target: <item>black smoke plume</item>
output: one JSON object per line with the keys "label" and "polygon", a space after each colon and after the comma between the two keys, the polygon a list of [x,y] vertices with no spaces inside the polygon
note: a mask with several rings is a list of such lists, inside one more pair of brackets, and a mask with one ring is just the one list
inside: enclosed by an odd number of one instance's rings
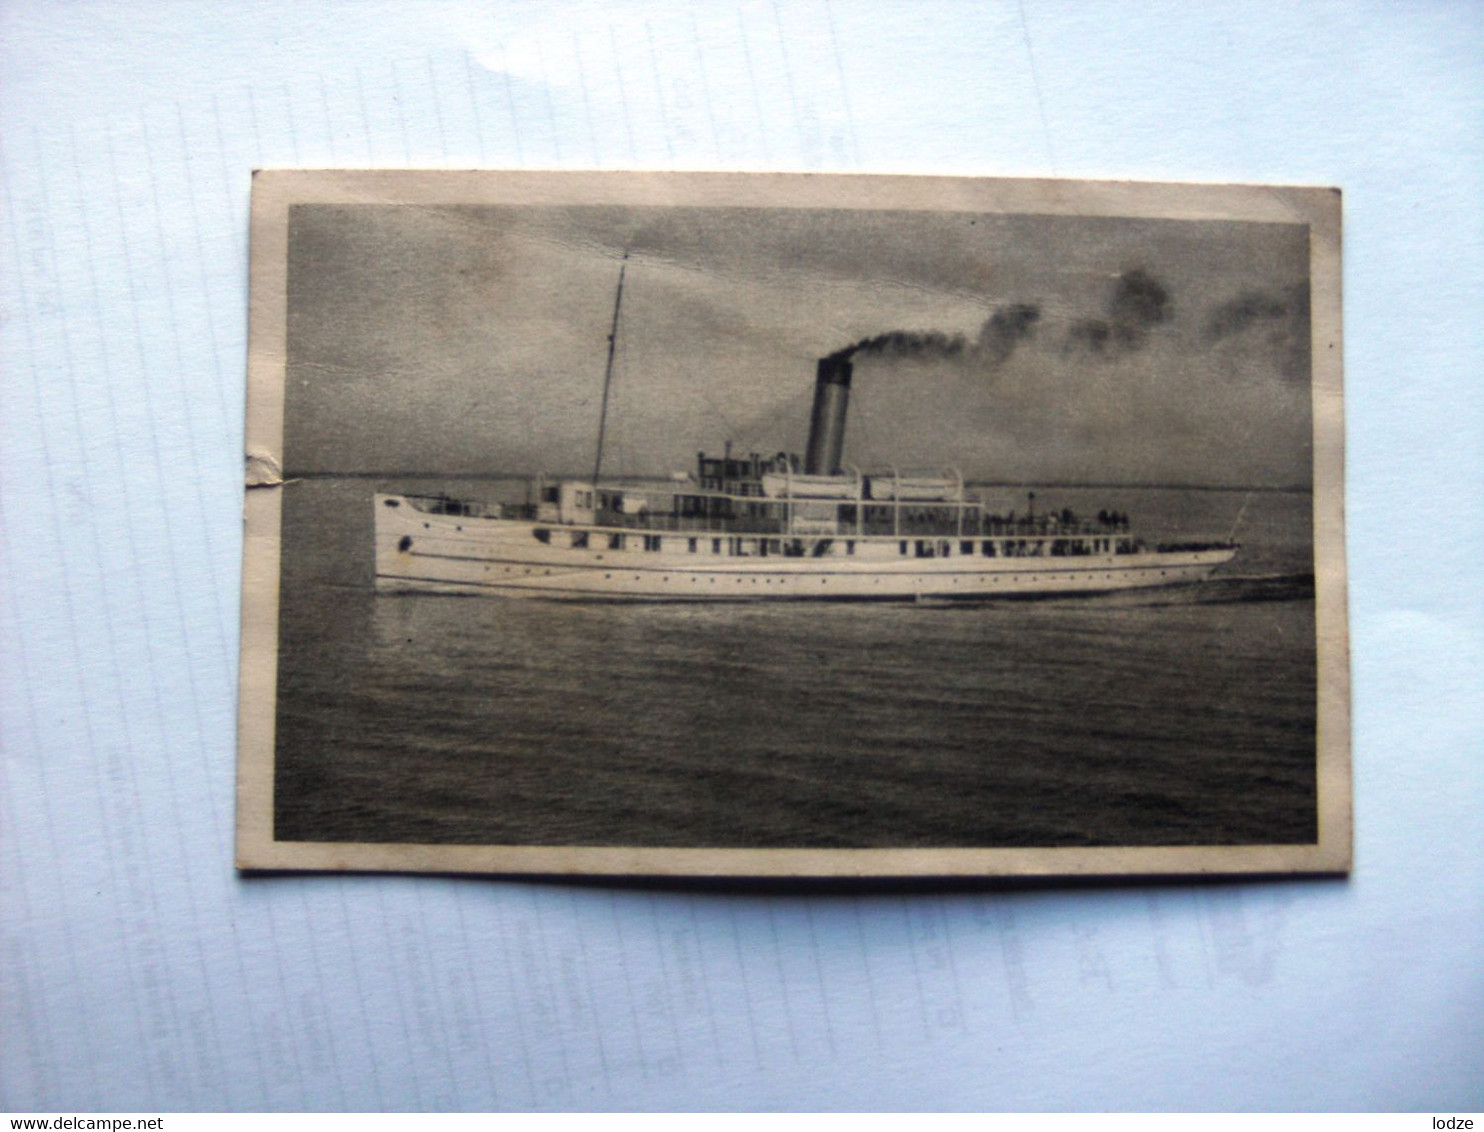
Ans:
{"label": "black smoke plume", "polygon": [[1121,273],[1114,284],[1106,305],[1106,317],[1078,319],[1069,327],[1067,338],[1067,350],[1080,349],[1093,354],[1126,353],[1136,352],[1144,347],[1153,328],[1173,318],[1173,306],[1167,289],[1155,278],[1142,268]]}
{"label": "black smoke plume", "polygon": [[1173,313],[1168,293],[1160,283],[1145,271],[1139,269],[1122,274],[1119,278],[1109,305],[1110,314],[1117,332],[1127,340],[1137,340],[1142,344],[1142,335],[1155,326],[1169,320]]}
{"label": "black smoke plume", "polygon": [[1092,353],[1101,354],[1106,352],[1113,336],[1112,326],[1102,319],[1081,319],[1073,323],[1068,331],[1068,348],[1079,347]]}
{"label": "black smoke plume", "polygon": [[863,339],[830,355],[830,360],[840,361],[858,354],[913,360],[944,360],[996,369],[1006,363],[1020,343],[1031,337],[1041,313],[1038,306],[1031,304],[1013,304],[998,308],[981,326],[973,343],[960,333],[950,334],[939,331],[914,331],[896,330]]}
{"label": "black smoke plume", "polygon": [[1293,315],[1307,315],[1309,299],[1307,286],[1302,285],[1279,293],[1254,291],[1246,292],[1214,309],[1207,321],[1206,331],[1208,339],[1213,342],[1241,333],[1257,325],[1274,323]]}
{"label": "black smoke plume", "polygon": [[1287,380],[1307,380],[1310,368],[1310,292],[1306,282],[1287,287],[1268,291],[1247,291],[1213,309],[1206,320],[1205,331],[1207,342],[1213,347],[1224,342],[1265,347],[1276,364],[1278,373]]}
{"label": "black smoke plume", "polygon": [[1040,308],[1031,304],[1015,304],[997,309],[992,316],[982,324],[975,346],[976,356],[996,369],[1007,362],[1019,344],[1032,336],[1036,324],[1040,318]]}

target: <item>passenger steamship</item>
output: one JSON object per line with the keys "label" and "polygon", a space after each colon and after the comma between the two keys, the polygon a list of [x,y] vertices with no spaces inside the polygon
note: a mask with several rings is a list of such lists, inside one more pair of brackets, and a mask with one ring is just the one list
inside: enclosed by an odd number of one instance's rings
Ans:
{"label": "passenger steamship", "polygon": [[[375,566],[379,591],[498,595],[562,600],[719,601],[762,600],[945,600],[1102,592],[1201,581],[1237,553],[1233,542],[1147,546],[1116,511],[1085,520],[1068,511],[1001,516],[968,491],[958,472],[863,471],[841,464],[853,364],[847,351],[819,360],[806,455],[698,455],[696,470],[663,484],[601,480],[601,438],[593,477],[536,482],[535,498],[524,504],[495,504],[438,496],[380,493],[375,496]],[[605,380],[605,413],[622,292],[621,271]]]}

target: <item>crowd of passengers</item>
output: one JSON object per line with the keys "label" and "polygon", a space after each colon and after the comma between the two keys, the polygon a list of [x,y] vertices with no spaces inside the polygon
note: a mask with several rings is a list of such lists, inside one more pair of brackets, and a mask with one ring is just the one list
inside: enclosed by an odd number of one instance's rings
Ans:
{"label": "crowd of passengers", "polygon": [[[1051,534],[1070,531],[1075,532],[1088,526],[1069,508],[1040,515],[1027,515],[1018,517],[1013,510],[1006,516],[984,515],[984,529],[986,533],[1030,533]],[[1097,533],[1110,532],[1127,532],[1129,528],[1129,517],[1125,513],[1103,509],[1096,514]]]}

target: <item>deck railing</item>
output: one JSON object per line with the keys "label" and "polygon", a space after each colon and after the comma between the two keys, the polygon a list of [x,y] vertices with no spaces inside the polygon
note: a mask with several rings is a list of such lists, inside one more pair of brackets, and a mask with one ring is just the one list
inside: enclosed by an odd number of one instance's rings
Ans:
{"label": "deck railing", "polygon": [[[785,534],[789,531],[783,517],[775,515],[702,516],[647,512],[631,513],[602,508],[596,512],[591,525],[614,529],[733,534]],[[1129,524],[1076,521],[1069,524],[1054,518],[1005,518],[981,515],[976,510],[964,509],[961,526],[963,537],[1108,537],[1129,532]],[[960,529],[959,517],[950,509],[938,509],[930,515],[904,506],[895,518],[884,516],[873,506],[864,521],[858,523],[854,517],[840,518],[836,532],[841,538],[856,533],[873,536],[917,536],[956,537]],[[533,518],[533,514],[517,514],[530,509],[507,505],[505,513],[510,518]]]}
{"label": "deck railing", "polygon": [[604,509],[596,512],[593,525],[611,529],[687,533],[740,534],[756,534],[779,535],[786,533],[781,518],[768,516],[744,516],[732,517],[710,516],[691,516],[653,513],[633,514]]}

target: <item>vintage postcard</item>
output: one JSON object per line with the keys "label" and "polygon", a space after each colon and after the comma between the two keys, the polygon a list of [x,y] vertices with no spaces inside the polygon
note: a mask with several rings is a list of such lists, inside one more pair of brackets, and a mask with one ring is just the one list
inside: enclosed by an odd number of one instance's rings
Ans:
{"label": "vintage postcard", "polygon": [[760,877],[986,876],[1345,872],[1350,866],[1351,812],[1342,472],[1340,193],[1324,188],[820,175],[334,171],[263,171],[254,179],[238,841],[239,868]]}

